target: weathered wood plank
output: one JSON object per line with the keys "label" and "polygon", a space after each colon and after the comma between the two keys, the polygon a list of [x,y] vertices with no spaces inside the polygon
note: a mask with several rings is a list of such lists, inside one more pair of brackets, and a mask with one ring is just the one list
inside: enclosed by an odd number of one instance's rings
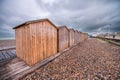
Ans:
{"label": "weathered wood plank", "polygon": [[6,50],[6,54],[10,57],[8,58],[13,58],[13,54],[12,56],[10,52]]}
{"label": "weathered wood plank", "polygon": [[9,67],[5,68],[5,66],[9,66],[19,62],[20,62],[22,61],[18,58],[13,58],[15,59],[10,60],[12,59],[9,59],[1,61],[0,60],[0,64],[2,64],[8,62],[10,62],[5,65],[0,65],[0,70],[1,72],[1,69],[7,69],[8,68],[9,70]]}
{"label": "weathered wood plank", "polygon": [[16,57],[15,51],[12,52],[11,50],[7,50],[7,54],[8,52],[11,57],[12,58]]}
{"label": "weathered wood plank", "polygon": [[6,59],[6,55],[3,55],[5,54],[1,51],[3,56],[3,60]]}
{"label": "weathered wood plank", "polygon": [[58,49],[59,53],[60,52],[68,48],[69,46],[69,31],[67,27],[65,26],[60,26],[58,30],[58,46],[59,44]]}
{"label": "weathered wood plank", "polygon": [[0,50],[0,60],[3,60],[4,58],[4,56]]}
{"label": "weathered wood plank", "polygon": [[7,57],[6,53],[4,52],[6,51],[1,51],[3,56],[4,56],[4,59],[8,58]]}
{"label": "weathered wood plank", "polygon": [[16,56],[15,50],[10,50],[9,52],[13,57],[17,57]]}
{"label": "weathered wood plank", "polygon": [[9,51],[6,51],[10,57],[10,58],[14,57],[14,54],[12,53],[8,50]]}
{"label": "weathered wood plank", "polygon": [[18,61],[20,62],[17,62],[11,65],[8,66],[12,68],[13,67],[14,67],[25,64],[23,61]]}
{"label": "weathered wood plank", "polygon": [[66,49],[63,51],[52,56],[45,59],[37,64],[26,70],[12,77],[12,79],[17,80],[18,80],[30,73],[39,68],[43,66],[44,65],[45,65],[51,61],[59,56],[65,52],[69,50],[73,47],[76,45],[69,47],[71,48]]}
{"label": "weathered wood plank", "polygon": [[10,57],[7,53],[6,51],[2,51],[2,52],[5,57],[6,58],[10,58]]}
{"label": "weathered wood plank", "polygon": [[[3,75],[8,74],[12,72],[14,72],[25,67],[26,66],[28,65],[24,64],[20,64],[20,65],[12,67],[10,67],[6,65],[4,69],[3,67],[1,68],[0,69],[1,69],[0,72],[5,72],[5,73],[1,75]],[[6,71],[8,72],[6,74],[5,70]]]}
{"label": "weathered wood plank", "polygon": [[12,49],[14,50],[11,50],[9,51],[15,55],[16,55],[16,50]]}
{"label": "weathered wood plank", "polygon": [[5,69],[11,69],[9,70],[17,68],[22,65],[26,65],[25,64],[24,62],[17,62],[13,64],[9,64],[8,62],[8,64],[3,66],[2,68],[1,66],[1,70],[5,68],[3,67],[6,66],[7,66]]}
{"label": "weathered wood plank", "polygon": [[5,78],[7,79],[8,78],[9,80],[9,76],[11,78],[15,78],[13,77],[20,73],[24,71],[29,69],[29,66],[28,66],[24,68],[22,68],[22,69],[18,71],[13,74],[12,74]]}
{"label": "weathered wood plank", "polygon": [[5,80],[21,72],[30,68],[29,66],[26,66],[22,67],[18,69],[16,70],[18,71],[12,71],[6,74],[1,76],[1,79],[5,79]]}
{"label": "weathered wood plank", "polygon": [[75,44],[75,33],[74,29],[69,29],[69,46],[71,46]]}
{"label": "weathered wood plank", "polygon": [[[17,71],[22,70],[24,67],[27,67],[27,65],[23,61],[16,58],[16,59],[12,60],[13,62],[11,62],[1,67],[0,67],[0,76],[1,76],[1,79],[4,79],[5,76],[7,76],[7,77],[13,73],[16,73]],[[13,62],[14,62],[14,63]]]}
{"label": "weathered wood plank", "polygon": [[8,58],[6,59],[0,60],[0,67],[5,65],[9,63],[11,59],[12,58]]}
{"label": "weathered wood plank", "polygon": [[[6,70],[9,72],[5,72],[4,75],[3,74],[1,78],[0,76],[0,80],[2,80],[9,79],[7,80],[11,79],[14,80],[18,80],[22,78],[24,76],[30,73],[44,65],[48,63],[59,56],[73,47],[75,46],[73,46],[69,48],[64,50],[63,52],[57,53],[57,54],[46,59],[35,65],[31,67],[27,66],[24,62],[24,66],[23,63],[20,63],[24,61],[20,60],[22,59],[16,58],[10,61],[10,63],[6,64],[6,65],[6,69],[4,66],[1,67],[4,67],[4,68],[3,69],[5,68],[5,71]],[[2,68],[0,67],[0,68],[1,70]]]}
{"label": "weathered wood plank", "polygon": [[20,59],[16,57],[16,58],[13,59],[9,61],[9,64],[7,64],[8,66],[17,62],[20,62],[22,60]]}

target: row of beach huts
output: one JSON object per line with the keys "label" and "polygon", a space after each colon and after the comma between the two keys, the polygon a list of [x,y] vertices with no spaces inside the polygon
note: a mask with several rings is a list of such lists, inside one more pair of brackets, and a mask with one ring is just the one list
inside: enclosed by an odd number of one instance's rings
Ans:
{"label": "row of beach huts", "polygon": [[87,35],[87,34],[73,29],[69,29],[65,26],[56,27],[49,19],[42,19],[38,20],[35,20],[26,22],[13,28],[14,30],[15,28],[16,45],[16,49],[17,57],[18,57],[24,61],[30,66],[31,66],[51,56],[63,51],[68,48],[79,43],[80,42],[82,42],[86,40],[88,36]]}

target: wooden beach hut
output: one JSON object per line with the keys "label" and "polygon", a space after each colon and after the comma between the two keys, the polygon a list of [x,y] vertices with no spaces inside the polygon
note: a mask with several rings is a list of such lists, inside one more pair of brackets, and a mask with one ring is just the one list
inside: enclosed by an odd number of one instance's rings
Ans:
{"label": "wooden beach hut", "polygon": [[86,32],[85,35],[85,41],[88,37],[87,33]]}
{"label": "wooden beach hut", "polygon": [[78,44],[80,40],[79,39],[79,33],[76,29],[75,32],[75,44]]}
{"label": "wooden beach hut", "polygon": [[39,20],[35,20],[26,22],[13,28],[14,29],[15,29],[16,45],[16,50],[17,56],[23,60],[29,65],[31,66],[44,59],[48,57],[57,53],[57,27],[48,19],[41,19]]}
{"label": "wooden beach hut", "polygon": [[82,42],[82,32],[80,32],[80,42]]}
{"label": "wooden beach hut", "polygon": [[75,30],[74,37],[75,41],[74,39],[75,46],[77,43],[77,31]]}
{"label": "wooden beach hut", "polygon": [[82,43],[84,40],[84,33],[82,31]]}
{"label": "wooden beach hut", "polygon": [[87,34],[86,33],[82,33],[82,41],[85,41],[87,38]]}
{"label": "wooden beach hut", "polygon": [[65,26],[62,26],[58,27],[58,52],[60,52],[68,48],[69,46],[69,29]]}
{"label": "wooden beach hut", "polygon": [[81,42],[80,41],[79,31],[77,31],[77,43]]}
{"label": "wooden beach hut", "polygon": [[74,29],[69,29],[69,44],[70,46],[74,45],[75,39],[75,33]]}

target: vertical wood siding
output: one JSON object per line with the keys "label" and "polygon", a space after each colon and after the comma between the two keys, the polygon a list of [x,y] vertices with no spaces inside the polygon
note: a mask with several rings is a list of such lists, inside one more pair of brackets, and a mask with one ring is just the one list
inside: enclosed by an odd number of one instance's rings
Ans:
{"label": "vertical wood siding", "polygon": [[32,65],[33,65],[38,62],[50,56],[55,54],[56,52],[57,54],[57,28],[56,28],[47,21],[44,21],[40,22],[34,23],[24,26],[21,27],[16,29],[15,31],[16,35],[16,48],[17,56],[24,60],[25,62],[31,66]]}
{"label": "vertical wood siding", "polygon": [[78,38],[78,32],[79,31],[75,30],[75,44],[77,44],[79,39]]}
{"label": "vertical wood siding", "polygon": [[87,38],[87,34],[86,33],[82,33],[82,41],[85,41]]}
{"label": "vertical wood siding", "polygon": [[77,43],[79,43],[80,42],[79,33],[77,30]]}
{"label": "vertical wood siding", "polygon": [[29,65],[31,66],[42,60],[51,56],[57,53],[57,51],[60,52],[75,44],[79,44],[78,43],[85,40],[86,38],[87,40],[87,34],[76,31],[78,30],[74,31],[73,29],[69,29],[68,31],[67,27],[64,26],[57,28],[51,23],[49,21],[45,20],[45,21],[36,22],[32,23],[28,23],[28,24],[21,25],[21,27],[16,28],[15,31],[16,37],[15,35],[16,39],[16,50],[17,56],[23,60]]}
{"label": "vertical wood siding", "polygon": [[84,36],[85,34],[85,41],[88,37],[86,33],[85,32]]}
{"label": "vertical wood siding", "polygon": [[79,32],[79,37],[81,43],[82,41],[82,34],[83,33]]}
{"label": "vertical wood siding", "polygon": [[82,33],[82,41],[84,41],[84,33]]}
{"label": "vertical wood siding", "polygon": [[75,31],[73,29],[69,29],[69,44],[70,46],[74,45],[75,40],[74,36],[75,38]]}
{"label": "vertical wood siding", "polygon": [[[30,48],[30,43],[29,39],[30,41],[29,32],[30,34],[29,30],[29,26],[27,25],[24,26],[19,28],[15,30],[16,36],[16,48],[17,56],[22,59],[27,63],[29,63],[28,58],[29,60],[29,55],[30,51],[29,52]],[[27,55],[28,57],[26,57]]]}
{"label": "vertical wood siding", "polygon": [[69,46],[69,30],[64,27],[59,27],[58,30],[58,37],[59,35],[58,40],[58,51],[60,52],[68,48]]}

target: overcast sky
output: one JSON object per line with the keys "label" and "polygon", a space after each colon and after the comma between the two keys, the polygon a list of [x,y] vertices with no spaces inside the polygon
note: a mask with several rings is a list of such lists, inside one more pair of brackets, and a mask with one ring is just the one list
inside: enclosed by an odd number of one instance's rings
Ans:
{"label": "overcast sky", "polygon": [[120,33],[120,0],[0,0],[0,37],[12,37],[14,34],[14,30],[12,30],[13,27],[22,23],[29,20],[39,19],[44,18],[48,18],[57,26],[65,25],[69,27],[67,28],[73,28],[83,32],[94,33],[108,32],[110,30],[111,32],[115,32],[119,31]]}

